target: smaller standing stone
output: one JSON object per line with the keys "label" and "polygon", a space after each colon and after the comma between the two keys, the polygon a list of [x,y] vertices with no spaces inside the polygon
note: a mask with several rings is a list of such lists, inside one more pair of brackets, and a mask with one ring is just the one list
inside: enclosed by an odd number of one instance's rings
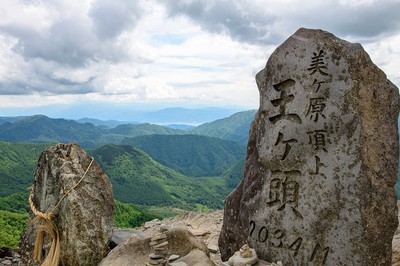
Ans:
{"label": "smaller standing stone", "polygon": [[[96,265],[107,255],[109,242],[111,238],[114,221],[114,204],[111,184],[109,179],[99,165],[76,144],[59,144],[44,151],[40,156],[36,170],[32,196],[33,203],[36,209],[44,213],[54,212],[54,222],[57,226],[60,239],[60,264],[67,266]],[[33,256],[33,252],[37,229],[37,224],[32,221],[35,215],[31,214],[31,221],[21,240],[20,251],[22,265],[36,265]],[[44,249],[47,253],[50,246],[50,237],[45,237]],[[64,194],[72,188],[73,189],[63,198]],[[74,187],[78,182],[84,176],[78,186]],[[58,208],[54,207],[60,202]]]}

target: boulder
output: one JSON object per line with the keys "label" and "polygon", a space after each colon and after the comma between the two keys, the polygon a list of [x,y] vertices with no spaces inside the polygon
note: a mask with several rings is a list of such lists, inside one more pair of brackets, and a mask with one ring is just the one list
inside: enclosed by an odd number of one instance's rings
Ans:
{"label": "boulder", "polygon": [[[107,255],[109,242],[111,237],[114,223],[114,205],[112,187],[109,179],[99,165],[76,144],[59,144],[44,151],[40,156],[35,173],[35,177],[31,197],[34,207],[39,211],[45,213],[53,212],[53,221],[59,236],[60,256],[60,264],[65,265],[97,265]],[[38,225],[33,221],[31,221],[21,240],[20,251],[22,265],[36,265],[33,254]],[[45,255],[49,252],[51,239],[47,235],[44,239],[43,251]],[[79,181],[83,177],[82,181],[74,188]],[[36,216],[31,213],[32,220]],[[68,193],[64,198],[65,193]]]}
{"label": "boulder", "polygon": [[398,223],[397,216],[396,196],[394,188],[397,178],[399,151],[397,122],[399,111],[399,92],[395,85],[388,80],[384,72],[375,65],[360,44],[355,44],[342,40],[327,32],[301,28],[276,49],[268,60],[266,67],[257,74],[256,80],[260,93],[260,105],[250,129],[244,177],[241,183],[225,200],[224,220],[219,241],[222,259],[226,260],[244,244],[249,243],[255,250],[260,259],[268,261],[282,261],[284,265],[390,265],[392,248],[391,242]]}
{"label": "boulder", "polygon": [[[197,264],[200,265],[214,265],[209,258],[210,254],[206,245],[192,234],[186,228],[173,228],[142,240],[138,235],[133,235],[125,242],[119,245],[111,251],[108,255],[100,264],[100,266],[122,265],[143,266],[150,261],[155,264],[165,262],[172,256],[174,263],[182,263],[185,261],[194,261],[198,256],[199,260],[198,263],[206,262],[208,264]],[[194,250],[199,250],[189,256],[185,258],[185,257]],[[199,256],[199,252],[203,253],[203,255]],[[188,264],[192,266],[196,264]]]}

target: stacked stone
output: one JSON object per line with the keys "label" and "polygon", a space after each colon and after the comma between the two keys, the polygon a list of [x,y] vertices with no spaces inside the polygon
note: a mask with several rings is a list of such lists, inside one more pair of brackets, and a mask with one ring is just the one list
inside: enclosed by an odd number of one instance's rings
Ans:
{"label": "stacked stone", "polygon": [[255,265],[259,260],[257,255],[254,249],[250,248],[248,244],[246,244],[241,247],[239,251],[235,252],[235,253],[231,258],[230,257],[228,262],[223,262],[222,265],[225,266],[232,266],[251,265]]}
{"label": "stacked stone", "polygon": [[167,261],[166,258],[168,251],[167,247],[168,245],[167,237],[165,233],[161,232],[156,235],[152,238],[151,239],[150,245],[154,250],[154,252],[149,255],[149,261],[148,265],[151,266],[165,266]]}

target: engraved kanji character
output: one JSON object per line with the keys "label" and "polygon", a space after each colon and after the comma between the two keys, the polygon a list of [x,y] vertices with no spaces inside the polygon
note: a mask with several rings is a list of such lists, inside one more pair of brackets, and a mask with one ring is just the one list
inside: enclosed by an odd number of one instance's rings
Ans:
{"label": "engraved kanji character", "polygon": [[276,146],[281,143],[284,144],[285,144],[285,150],[281,158],[281,160],[285,160],[288,155],[290,150],[291,150],[291,146],[290,143],[294,143],[299,142],[295,139],[283,140],[283,133],[279,132],[278,135],[277,142],[276,140],[275,146]]}
{"label": "engraved kanji character", "polygon": [[294,213],[298,218],[303,218],[299,211],[296,208],[298,203],[299,193],[299,184],[294,177],[301,176],[301,172],[297,170],[289,171],[283,171],[285,172],[279,171],[274,171],[273,175],[276,174],[282,174],[282,172],[284,176],[282,179],[278,177],[272,178],[270,182],[269,200],[267,202],[268,205],[273,206],[278,205],[277,211],[281,211],[285,209],[286,205],[290,206]]}
{"label": "engraved kanji character", "polygon": [[286,104],[294,100],[294,95],[292,94],[288,94],[287,89],[293,86],[294,86],[295,82],[293,79],[288,79],[284,81],[277,84],[273,85],[273,87],[276,91],[280,92],[280,98],[273,100],[271,100],[271,102],[274,107],[278,107],[278,105],[280,109],[280,113],[277,115],[269,118],[270,121],[274,124],[280,120],[286,119],[291,121],[294,122],[301,124],[302,122],[300,118],[297,114],[293,113],[286,113]]}
{"label": "engraved kanji character", "polygon": [[318,92],[320,88],[322,83],[327,83],[324,81],[319,81],[316,79],[314,79],[312,86],[317,85],[317,87],[315,91],[316,92]]}
{"label": "engraved kanji character", "polygon": [[324,100],[325,102],[325,99],[321,97],[317,97],[319,98],[311,98],[310,101],[309,107],[306,115],[307,117],[310,113],[310,120],[314,119],[314,122],[317,122],[320,115],[321,116],[325,119],[325,115],[322,113],[324,109],[326,106]]}
{"label": "engraved kanji character", "polygon": [[311,144],[313,145],[315,150],[323,150],[326,152],[327,152],[326,145],[326,130],[313,130],[315,131],[307,132],[308,135],[309,133],[309,144]]}
{"label": "engraved kanji character", "polygon": [[326,165],[322,163],[321,164],[321,159],[317,156],[315,156],[316,161],[315,168],[315,172],[310,171],[308,172],[312,175],[320,175],[326,178],[325,174],[321,173],[320,172],[320,167],[326,167]]}
{"label": "engraved kanji character", "polygon": [[323,60],[324,56],[324,51],[322,50],[320,50],[318,54],[316,53],[312,53],[315,55],[312,57],[312,61],[309,68],[306,69],[312,72],[309,74],[311,75],[317,72],[317,70],[320,74],[324,75],[328,75],[328,73],[324,72],[323,69],[327,69]]}

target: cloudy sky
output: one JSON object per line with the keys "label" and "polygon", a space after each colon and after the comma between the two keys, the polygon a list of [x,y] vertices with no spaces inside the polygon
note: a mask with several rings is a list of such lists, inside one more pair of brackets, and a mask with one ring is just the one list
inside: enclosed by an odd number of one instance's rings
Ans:
{"label": "cloudy sky", "polygon": [[175,106],[192,107],[216,106],[249,109],[258,109],[258,91],[254,81],[255,74],[264,67],[269,56],[274,49],[300,27],[319,28],[329,31],[341,38],[361,43],[377,65],[385,71],[391,81],[400,87],[400,0],[185,0],[0,0],[0,115],[24,115],[27,110],[49,106],[95,106],[116,105],[142,108]]}

